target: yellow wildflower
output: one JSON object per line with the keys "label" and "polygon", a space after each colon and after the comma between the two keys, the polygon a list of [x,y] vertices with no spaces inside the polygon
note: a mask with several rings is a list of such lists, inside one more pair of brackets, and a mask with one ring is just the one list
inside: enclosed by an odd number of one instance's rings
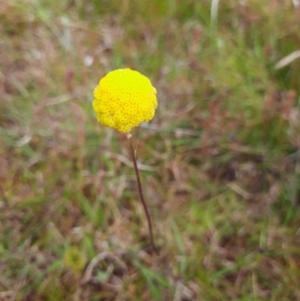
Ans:
{"label": "yellow wildflower", "polygon": [[130,132],[135,127],[145,121],[150,121],[154,116],[157,105],[156,90],[152,85],[149,79],[136,71],[127,68],[125,69],[120,69],[109,72],[106,76],[101,79],[94,91],[93,109],[96,113],[98,122],[103,125],[114,128],[121,132],[126,133]]}

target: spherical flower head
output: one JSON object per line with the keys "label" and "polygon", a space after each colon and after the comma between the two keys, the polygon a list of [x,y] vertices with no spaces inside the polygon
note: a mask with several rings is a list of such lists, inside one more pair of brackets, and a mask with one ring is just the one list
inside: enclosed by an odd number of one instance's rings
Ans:
{"label": "spherical flower head", "polygon": [[150,121],[154,116],[157,105],[156,90],[152,85],[149,79],[136,71],[127,68],[125,69],[120,69],[109,72],[106,76],[101,79],[94,91],[93,109],[96,113],[98,122],[102,125],[117,129],[119,131],[125,133],[129,133],[132,129],[145,121]]}

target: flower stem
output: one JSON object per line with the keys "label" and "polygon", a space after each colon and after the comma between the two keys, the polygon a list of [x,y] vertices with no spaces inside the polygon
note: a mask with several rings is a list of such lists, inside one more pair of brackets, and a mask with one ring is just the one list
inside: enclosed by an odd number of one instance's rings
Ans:
{"label": "flower stem", "polygon": [[127,135],[127,137],[129,141],[129,146],[133,162],[137,180],[139,193],[141,201],[143,205],[147,220],[148,224],[149,232],[150,236],[150,240],[152,252],[156,252],[158,255],[158,253],[155,247],[154,242],[153,236],[152,225],[150,216],[146,203],[144,199],[141,182],[139,172],[137,165],[134,149],[133,144],[132,135],[131,133]]}

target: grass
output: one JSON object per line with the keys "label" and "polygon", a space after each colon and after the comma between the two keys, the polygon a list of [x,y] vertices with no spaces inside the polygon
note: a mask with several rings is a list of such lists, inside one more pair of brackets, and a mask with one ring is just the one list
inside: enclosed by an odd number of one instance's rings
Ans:
{"label": "grass", "polygon": [[[121,1],[50,1],[0,1],[0,88],[1,92],[0,115],[0,300],[56,301],[63,300],[182,300],[239,300],[299,300],[299,200],[300,196],[299,149],[300,120],[299,115],[299,58],[279,69],[274,68],[280,60],[299,49],[299,8],[294,7],[292,1],[245,1],[239,4],[235,1],[220,2],[211,15],[211,1]],[[91,105],[92,91],[101,77],[110,70],[123,67],[135,68],[149,77],[158,91],[159,108],[153,122],[134,133],[145,197],[150,209],[154,226],[155,243],[159,248],[159,256],[150,256],[147,224],[138,195],[134,172],[124,138],[117,133],[97,124]]]}

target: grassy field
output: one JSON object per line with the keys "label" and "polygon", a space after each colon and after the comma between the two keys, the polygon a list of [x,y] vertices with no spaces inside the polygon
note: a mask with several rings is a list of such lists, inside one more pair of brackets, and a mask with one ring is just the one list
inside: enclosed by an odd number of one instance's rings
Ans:
{"label": "grassy field", "polygon": [[[300,8],[291,0],[199,1],[195,0],[109,1],[0,0],[0,300],[49,301],[106,301],[110,300],[151,301],[227,301],[269,300],[280,301],[300,300],[300,100],[300,30]],[[135,176],[125,138],[117,132],[97,124],[91,104],[94,89],[101,77],[111,70],[125,67],[135,69],[149,77],[158,92],[159,105],[154,121],[133,132],[146,202],[150,209],[159,255],[150,255],[148,230],[142,205],[139,199]]]}

